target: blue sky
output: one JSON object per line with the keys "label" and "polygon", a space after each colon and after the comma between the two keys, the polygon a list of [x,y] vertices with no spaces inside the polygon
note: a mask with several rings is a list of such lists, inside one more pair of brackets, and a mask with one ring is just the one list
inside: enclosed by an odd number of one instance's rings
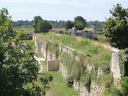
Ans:
{"label": "blue sky", "polygon": [[72,20],[77,16],[81,16],[84,18],[88,21],[92,20],[92,21],[96,20],[103,21],[107,20],[104,18],[108,18],[110,15],[110,14],[109,10],[113,8],[113,5],[115,5],[118,3],[120,3],[124,8],[128,8],[128,0],[0,0],[0,9],[3,8],[3,7],[8,9],[9,13],[12,17],[12,20],[16,21],[19,20],[33,20],[34,16],[40,16],[44,19],[49,20]]}

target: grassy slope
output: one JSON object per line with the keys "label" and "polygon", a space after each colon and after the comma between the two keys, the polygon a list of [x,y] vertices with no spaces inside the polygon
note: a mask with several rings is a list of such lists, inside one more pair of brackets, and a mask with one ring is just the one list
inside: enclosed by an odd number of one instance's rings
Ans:
{"label": "grassy slope", "polygon": [[[50,87],[51,87],[49,91],[48,90],[46,96],[79,96],[77,92],[72,88],[67,87],[66,82],[66,81],[63,77],[59,71],[51,71],[47,72],[47,63],[45,60],[43,63],[42,61],[43,67],[43,72],[46,72],[52,75],[54,78],[52,82],[50,82]],[[40,75],[41,77],[41,74]]]}
{"label": "grassy slope", "polygon": [[48,91],[46,96],[79,96],[76,91],[72,88],[67,87],[66,85],[66,81],[62,76],[60,72],[48,72],[48,73],[52,74],[54,78],[52,82],[50,83],[51,89]]}

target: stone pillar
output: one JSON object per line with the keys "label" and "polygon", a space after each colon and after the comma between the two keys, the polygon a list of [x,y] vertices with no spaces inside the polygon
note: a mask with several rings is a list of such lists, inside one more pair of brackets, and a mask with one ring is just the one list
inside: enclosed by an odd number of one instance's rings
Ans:
{"label": "stone pillar", "polygon": [[43,54],[45,55],[43,55],[46,60],[47,58],[47,42],[44,42]]}
{"label": "stone pillar", "polygon": [[95,26],[91,25],[92,31],[92,36],[93,40],[95,37],[95,33],[96,31]]}
{"label": "stone pillar", "polygon": [[35,45],[36,47],[37,45],[37,37],[34,37]]}
{"label": "stone pillar", "polygon": [[37,42],[37,51],[41,51],[40,48],[41,50],[40,42]]}
{"label": "stone pillar", "polygon": [[120,69],[119,64],[119,58],[118,54],[119,50],[114,48],[111,50],[111,71],[113,75],[114,80],[114,84],[117,85],[118,82],[119,84],[119,80],[121,79]]}
{"label": "stone pillar", "polygon": [[92,26],[92,32],[95,36],[96,29],[95,31],[95,26],[92,25],[91,28]]}
{"label": "stone pillar", "polygon": [[59,47],[61,54],[62,52],[62,44],[60,44]]}

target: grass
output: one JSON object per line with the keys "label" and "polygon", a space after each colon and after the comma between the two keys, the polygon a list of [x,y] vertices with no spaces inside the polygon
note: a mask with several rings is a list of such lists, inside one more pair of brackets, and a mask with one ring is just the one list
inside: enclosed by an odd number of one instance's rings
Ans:
{"label": "grass", "polygon": [[99,42],[105,44],[110,45],[110,43],[109,43],[104,35],[96,35],[97,39],[98,37]]}
{"label": "grass", "polygon": [[46,73],[47,71],[47,61],[41,61],[42,66],[43,64],[43,69],[42,73]]}
{"label": "grass", "polygon": [[62,76],[60,72],[56,72],[50,71],[52,72],[47,72],[52,75],[53,75],[54,78],[52,82],[50,82],[50,86],[51,86],[50,90],[47,92],[46,96],[79,96],[78,94],[73,88],[67,87],[66,82],[66,81]]}
{"label": "grass", "polygon": [[34,32],[34,28],[13,28],[13,30],[17,32],[24,31],[26,33],[33,33]]}
{"label": "grass", "polygon": [[[77,92],[72,88],[68,87],[67,86],[66,80],[63,78],[62,74],[58,71],[51,71],[47,72],[47,61],[42,61],[44,62],[41,62],[43,66],[43,72],[41,73],[47,73],[52,75],[53,77],[53,79],[50,83],[50,90],[46,92],[46,96],[79,96]],[[36,82],[35,83],[35,84],[40,86],[39,78],[42,77],[42,74],[38,74],[38,78]],[[32,87],[32,84],[28,84],[27,86]]]}
{"label": "grass", "polygon": [[37,37],[38,35],[40,39],[44,38],[42,39],[47,42],[51,42],[53,44],[55,42],[59,44],[62,43],[62,44],[70,47],[83,54],[91,56],[87,58],[91,59],[89,60],[93,62],[93,64],[99,65],[101,67],[109,66],[110,62],[110,50],[105,49],[101,46],[99,45],[95,45],[95,44],[91,42],[91,40],[84,38],[81,39],[83,40],[77,40],[74,36],[64,35],[57,35],[53,33],[47,33],[46,35],[36,34]]}
{"label": "grass", "polygon": [[41,52],[37,52],[36,55],[38,58],[42,58],[43,57]]}
{"label": "grass", "polygon": [[[43,61],[43,63],[41,60],[42,66],[43,64],[43,69],[42,73],[47,73],[52,75],[53,76],[53,80],[54,81],[50,82],[50,90],[46,92],[46,96],[80,96],[78,94],[73,88],[67,87],[66,81],[63,77],[61,73],[58,71],[47,71],[47,61]],[[38,78],[41,77],[41,73],[40,75],[39,73]],[[39,84],[38,81],[37,84]]]}

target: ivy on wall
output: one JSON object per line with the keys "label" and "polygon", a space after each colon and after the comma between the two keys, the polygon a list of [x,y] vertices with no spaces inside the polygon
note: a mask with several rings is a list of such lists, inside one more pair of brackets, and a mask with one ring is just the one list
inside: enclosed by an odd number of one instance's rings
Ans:
{"label": "ivy on wall", "polygon": [[[111,87],[113,83],[113,79],[111,74],[110,73],[102,75],[97,78],[98,74],[98,70],[97,66],[94,66],[90,72],[87,68],[87,65],[90,59],[87,58],[89,57],[82,57],[82,55],[78,57],[81,59],[78,61],[76,61],[75,56],[71,56],[70,54],[66,53],[61,53],[61,61],[67,69],[68,73],[68,77],[67,81],[70,87],[72,83],[73,84],[72,82],[75,80],[76,81],[78,81],[84,84],[88,91],[89,92],[90,92],[91,84],[92,80],[93,81],[97,82],[97,84],[104,84],[106,88],[107,88]],[[99,82],[101,83],[98,83]]]}
{"label": "ivy on wall", "polygon": [[62,53],[61,56],[61,62],[64,64],[68,71],[68,82],[70,82],[74,80],[79,81],[81,81],[85,86],[88,90],[89,91],[90,91],[91,81],[91,74],[87,72],[87,68],[84,61],[82,59],[84,58],[80,57],[80,61],[76,61],[74,56],[72,56],[66,53]]}
{"label": "ivy on wall", "polygon": [[120,51],[119,52],[119,63],[121,75],[121,77],[128,76],[128,48],[125,49]]}

